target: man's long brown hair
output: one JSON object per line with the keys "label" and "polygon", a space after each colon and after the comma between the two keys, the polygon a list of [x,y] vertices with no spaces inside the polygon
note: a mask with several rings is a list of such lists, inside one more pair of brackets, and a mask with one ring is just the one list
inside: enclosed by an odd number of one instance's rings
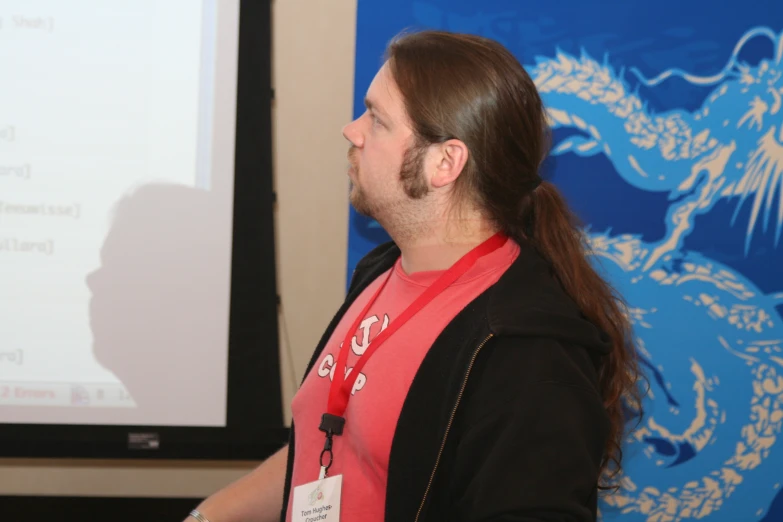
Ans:
{"label": "man's long brown hair", "polygon": [[568,295],[575,300],[583,314],[610,337],[612,349],[599,368],[599,387],[610,422],[610,435],[606,444],[598,486],[607,489],[621,470],[622,442],[625,436],[624,399],[640,414],[639,372],[631,325],[625,313],[622,299],[596,271],[588,260],[589,250],[582,228],[556,187],[547,181],[539,183],[541,166],[549,151],[549,129],[543,104],[533,81],[515,57],[499,43],[479,36],[433,31],[424,31],[399,36],[388,45],[386,56],[392,75],[402,95],[413,129],[417,147],[458,139],[465,143],[469,151],[468,160],[454,187],[456,201],[469,201],[485,212],[511,238],[530,242],[549,262],[556,277]]}

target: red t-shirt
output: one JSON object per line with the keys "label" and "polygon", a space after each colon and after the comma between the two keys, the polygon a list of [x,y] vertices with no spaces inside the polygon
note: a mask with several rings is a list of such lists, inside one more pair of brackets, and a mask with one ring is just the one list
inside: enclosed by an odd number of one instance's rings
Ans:
{"label": "red t-shirt", "polygon": [[[410,385],[429,348],[449,322],[468,304],[498,280],[519,254],[519,246],[509,239],[504,246],[481,258],[469,270],[386,340],[363,367],[354,385],[344,417],[346,421],[343,435],[334,437],[333,450],[334,460],[328,476],[343,475],[340,515],[343,522],[383,520],[389,455],[397,421]],[[367,287],[351,306],[336,328],[316,363],[292,401],[292,415],[296,428],[295,453],[291,488],[319,479],[319,459],[326,435],[318,429],[322,414],[326,411],[327,399],[337,357],[347,331],[386,278],[387,271]],[[443,272],[433,271],[406,274],[398,258],[387,284],[353,336],[346,368],[350,370],[372,340],[412,303]],[[292,490],[289,500],[287,520],[291,520]]]}

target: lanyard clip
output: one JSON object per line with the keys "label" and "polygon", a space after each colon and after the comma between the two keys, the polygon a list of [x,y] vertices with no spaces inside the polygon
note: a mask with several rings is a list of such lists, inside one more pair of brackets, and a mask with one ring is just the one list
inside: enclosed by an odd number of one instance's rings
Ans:
{"label": "lanyard clip", "polygon": [[342,435],[345,423],[345,419],[343,417],[327,413],[323,413],[319,429],[327,433],[327,437],[331,437],[331,435]]}
{"label": "lanyard clip", "polygon": [[[319,461],[321,468],[320,477],[318,478],[322,479],[327,476],[328,470],[331,466],[333,461],[333,457],[332,446],[333,441],[331,432],[327,432],[325,444],[323,449],[320,455]],[[324,463],[324,456],[328,453],[328,463]]]}
{"label": "lanyard clip", "polygon": [[[333,435],[341,435],[346,421],[343,417],[334,415],[327,413],[323,413],[322,420],[318,430],[325,432],[326,436],[324,447],[320,455],[319,461],[321,468],[320,479],[325,478],[333,461]],[[328,453],[328,462],[324,463],[324,458]]]}

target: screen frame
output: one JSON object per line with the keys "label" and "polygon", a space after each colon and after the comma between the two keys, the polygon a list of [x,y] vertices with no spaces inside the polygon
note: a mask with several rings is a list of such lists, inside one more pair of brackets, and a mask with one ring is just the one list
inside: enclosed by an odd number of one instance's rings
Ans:
{"label": "screen frame", "polygon": [[228,362],[227,414],[225,427],[214,427],[34,424],[0,423],[0,457],[14,458],[191,459],[251,460],[264,459],[282,447],[288,440],[288,429],[284,424],[280,370],[278,318],[279,297],[277,292],[272,161],[271,5],[268,0],[240,0],[237,85],[233,232]]}

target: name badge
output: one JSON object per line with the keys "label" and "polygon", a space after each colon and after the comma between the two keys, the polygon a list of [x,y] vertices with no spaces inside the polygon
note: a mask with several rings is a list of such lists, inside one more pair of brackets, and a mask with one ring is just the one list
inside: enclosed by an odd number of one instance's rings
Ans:
{"label": "name badge", "polygon": [[294,496],[292,510],[292,522],[339,522],[342,480],[342,475],[337,475],[299,486],[294,489]]}

